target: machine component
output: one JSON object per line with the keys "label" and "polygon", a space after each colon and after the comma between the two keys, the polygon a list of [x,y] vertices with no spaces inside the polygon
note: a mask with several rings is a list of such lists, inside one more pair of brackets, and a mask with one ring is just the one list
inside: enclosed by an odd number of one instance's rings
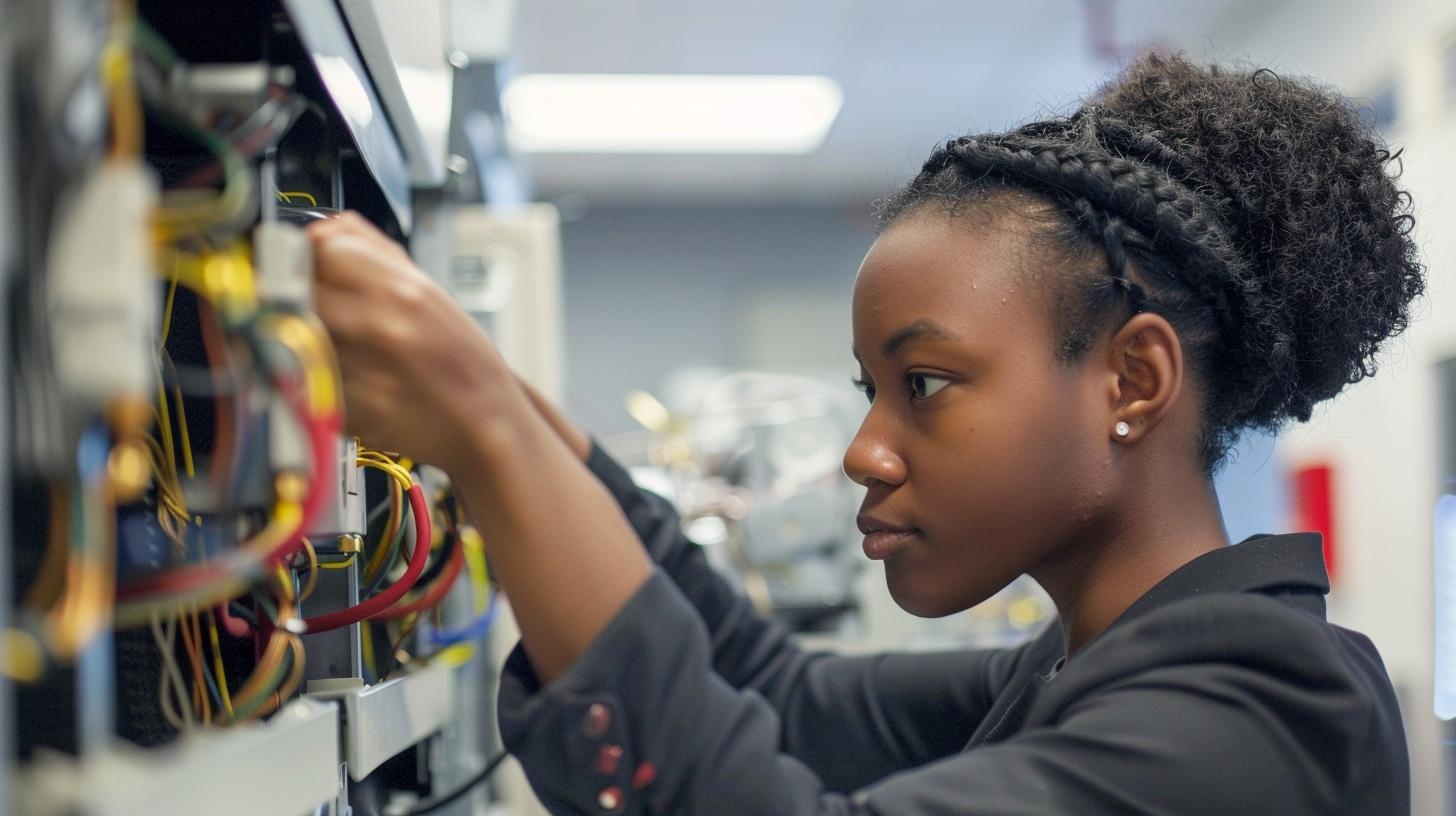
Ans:
{"label": "machine component", "polygon": [[313,273],[312,250],[307,237],[301,229],[286,223],[264,222],[255,229],[253,249],[257,293],[260,300],[280,308],[296,311],[305,310],[312,302],[312,283]]}
{"label": "machine component", "polygon": [[342,437],[337,440],[338,454],[327,461],[322,470],[323,485],[327,493],[318,514],[305,535],[314,540],[316,549],[338,549],[338,538],[343,537],[357,537],[365,534],[366,516],[362,468],[357,465],[358,441],[351,437]]}
{"label": "machine component", "polygon": [[363,779],[386,760],[444,728],[452,716],[450,701],[453,691],[453,672],[448,666],[434,665],[396,680],[361,688],[330,689],[325,685],[310,695],[318,699],[331,699],[339,701],[344,724],[343,753],[350,777],[356,781]]}
{"label": "machine component", "polygon": [[56,376],[74,427],[102,411],[119,395],[144,400],[153,385],[152,338],[157,316],[147,222],[157,196],[155,175],[137,162],[121,161],[105,163],[91,176],[62,215],[53,236],[47,290]]}
{"label": "machine component", "polygon": [[[270,722],[217,733],[202,733],[172,747],[147,751],[121,746],[77,762],[52,753],[39,758],[17,781],[18,811],[29,816],[137,816],[192,816],[203,812],[217,816],[241,816],[311,812],[325,804],[335,813],[342,791],[339,776],[339,714],[335,704],[300,699],[288,705]],[[237,780],[267,780],[266,784],[235,784]]]}
{"label": "machine component", "polygon": [[358,153],[387,201],[401,229],[407,232],[411,228],[413,217],[410,190],[411,179],[400,144],[352,39],[348,27],[335,6],[306,0],[284,0],[285,7],[311,62],[357,147]]}

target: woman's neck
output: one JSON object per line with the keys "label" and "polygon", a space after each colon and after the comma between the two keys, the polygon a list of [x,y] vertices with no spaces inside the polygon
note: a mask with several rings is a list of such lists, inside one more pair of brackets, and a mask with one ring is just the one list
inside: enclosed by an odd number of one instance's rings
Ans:
{"label": "woman's neck", "polygon": [[1032,571],[1032,576],[1049,593],[1059,612],[1068,658],[1105,630],[1139,598],[1173,572],[1199,556],[1229,544],[1213,484],[1204,474],[1162,474],[1140,482],[1148,487],[1127,491],[1131,499],[1078,541],[1070,543],[1060,554]]}

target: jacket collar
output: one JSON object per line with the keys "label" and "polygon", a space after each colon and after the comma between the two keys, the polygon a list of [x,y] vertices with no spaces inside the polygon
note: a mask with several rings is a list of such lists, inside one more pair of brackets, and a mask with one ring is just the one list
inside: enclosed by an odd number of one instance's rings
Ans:
{"label": "jacket collar", "polygon": [[1320,535],[1312,532],[1281,535],[1259,535],[1199,556],[1173,572],[1136,601],[1114,622],[1114,626],[1159,608],[1174,601],[1214,593],[1259,593],[1273,595],[1299,595],[1318,602],[1318,612],[1324,613],[1323,597],[1330,589]]}

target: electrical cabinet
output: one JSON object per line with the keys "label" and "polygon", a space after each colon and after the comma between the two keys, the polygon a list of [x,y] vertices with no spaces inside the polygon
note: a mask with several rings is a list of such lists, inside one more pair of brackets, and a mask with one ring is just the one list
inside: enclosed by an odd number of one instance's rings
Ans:
{"label": "electrical cabinet", "polygon": [[[476,243],[457,253],[455,222],[480,218],[513,162],[505,144],[470,137],[464,122],[499,124],[495,62],[505,57],[512,5],[494,0],[256,0],[0,0],[0,279],[5,280],[1,361],[9,387],[0,433],[0,626],[4,636],[0,696],[0,810],[25,814],[482,812],[498,797],[480,771],[499,750],[487,694],[493,681],[492,626],[499,612],[483,546],[439,473],[396,452],[369,450],[344,432],[342,391],[327,335],[312,312],[310,224],[346,209],[362,213],[442,281],[492,251]],[[515,354],[558,353],[554,324],[514,332]],[[452,19],[499,27],[453,40]],[[494,322],[510,299],[498,296],[478,317]],[[529,280],[523,289],[556,297],[553,267],[547,288]],[[536,240],[554,242],[554,217]]]}

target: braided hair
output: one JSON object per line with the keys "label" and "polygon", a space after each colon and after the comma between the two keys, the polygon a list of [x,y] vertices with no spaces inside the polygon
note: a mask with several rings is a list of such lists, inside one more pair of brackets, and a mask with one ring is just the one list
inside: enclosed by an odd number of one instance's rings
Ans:
{"label": "braided hair", "polygon": [[1132,313],[1149,310],[1165,317],[1177,332],[1205,402],[1201,449],[1206,469],[1213,471],[1244,429],[1275,430],[1287,420],[1307,421],[1314,405],[1375,372],[1378,346],[1407,327],[1410,302],[1424,291],[1423,269],[1413,240],[1410,196],[1395,185],[1399,163],[1348,100],[1328,88],[1263,70],[1244,72],[1197,66],[1180,57],[1143,56],[1071,116],[1028,123],[1010,132],[960,137],[937,147],[914,180],[876,206],[881,229],[909,213],[937,204],[951,213],[1017,210],[1032,226],[1032,246],[1048,255],[1037,285],[1050,296],[1062,360],[1073,364]]}

